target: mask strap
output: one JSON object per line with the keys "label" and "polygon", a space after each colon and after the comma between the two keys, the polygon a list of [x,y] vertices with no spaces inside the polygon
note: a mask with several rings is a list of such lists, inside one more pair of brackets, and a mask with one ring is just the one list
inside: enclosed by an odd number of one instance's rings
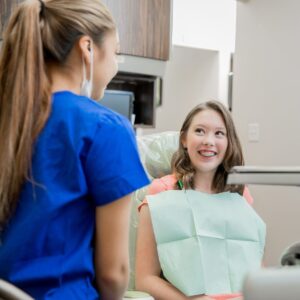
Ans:
{"label": "mask strap", "polygon": [[83,78],[81,88],[81,93],[79,94],[86,96],[90,98],[92,93],[93,79],[93,72],[94,56],[92,44],[91,42],[90,49],[90,77],[87,81],[86,66],[84,59],[84,55],[82,55],[82,62]]}
{"label": "mask strap", "polygon": [[90,50],[90,79],[89,77],[91,91],[92,91],[93,85],[93,76],[94,60],[93,45],[91,41]]}
{"label": "mask strap", "polygon": [[83,54],[82,56],[82,62],[83,74],[83,78],[82,82],[84,83],[86,80],[86,68]]}

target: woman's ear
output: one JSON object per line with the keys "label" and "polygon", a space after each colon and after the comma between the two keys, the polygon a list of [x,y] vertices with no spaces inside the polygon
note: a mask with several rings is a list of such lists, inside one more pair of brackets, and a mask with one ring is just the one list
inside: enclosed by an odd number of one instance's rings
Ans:
{"label": "woman's ear", "polygon": [[90,64],[91,62],[91,54],[92,40],[89,36],[85,35],[80,38],[78,42],[79,51],[80,51],[83,58],[86,63]]}
{"label": "woman's ear", "polygon": [[183,134],[180,139],[180,143],[182,144],[183,148],[186,148],[186,139],[185,134]]}

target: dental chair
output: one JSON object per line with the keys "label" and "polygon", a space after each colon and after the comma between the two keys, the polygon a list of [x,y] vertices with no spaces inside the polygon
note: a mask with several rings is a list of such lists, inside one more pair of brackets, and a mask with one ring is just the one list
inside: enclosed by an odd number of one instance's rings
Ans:
{"label": "dental chair", "polygon": [[[171,173],[171,159],[174,152],[178,149],[179,133],[174,131],[165,132],[137,137],[138,147],[142,163],[149,178],[151,180],[167,175]],[[153,298],[146,295],[142,297],[138,295],[135,297],[136,292],[134,292],[135,288],[135,252],[138,221],[138,207],[144,199],[147,193],[148,186],[134,192],[132,199],[132,205],[130,223],[129,245],[130,265],[129,291],[125,295],[125,299],[133,298],[138,299],[149,300]]]}
{"label": "dental chair", "polygon": [[[249,274],[244,283],[243,292],[245,300],[300,300],[300,242],[292,245],[285,250],[281,258],[281,262],[282,268],[265,268]],[[142,163],[148,175],[151,180],[158,178],[171,173],[171,159],[173,154],[178,148],[179,136],[178,132],[163,132],[161,133],[138,137],[138,147]],[[247,183],[279,185],[299,185],[300,179],[300,167],[255,167],[244,166],[240,167],[234,167],[230,172],[227,183],[230,184],[243,184]],[[133,196],[130,227],[130,275],[129,290],[125,295],[124,300],[129,298],[144,300],[151,300],[154,298],[149,295],[135,291],[135,249],[138,220],[138,213],[137,208],[144,199],[147,192],[148,186],[135,192]]]}
{"label": "dental chair", "polygon": [[[244,283],[243,292],[245,300],[300,300],[300,242],[296,242],[285,249],[281,257],[281,267],[263,268],[259,270],[249,273],[246,278]],[[227,180],[227,184],[247,184],[270,185],[293,186],[300,186],[300,166],[271,166],[236,166],[231,169]]]}
{"label": "dental chair", "polygon": [[19,299],[26,300],[33,300],[33,298],[26,293],[20,289],[4,280],[0,279],[0,300],[21,300]]}

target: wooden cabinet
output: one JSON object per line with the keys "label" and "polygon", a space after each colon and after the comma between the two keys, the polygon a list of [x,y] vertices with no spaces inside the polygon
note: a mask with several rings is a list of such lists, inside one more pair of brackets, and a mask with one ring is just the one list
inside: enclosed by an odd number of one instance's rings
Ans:
{"label": "wooden cabinet", "polygon": [[112,13],[117,23],[120,37],[121,53],[130,55],[139,56],[163,60],[169,60],[170,40],[171,5],[171,0],[103,0]]}
{"label": "wooden cabinet", "polygon": [[[171,14],[171,0],[102,0],[108,7],[112,13],[116,21],[119,30],[121,49],[121,53],[129,55],[138,56],[162,60],[169,60],[170,42]],[[3,29],[11,13],[13,7],[17,4],[22,2],[24,0],[0,0],[0,34],[2,39]]]}
{"label": "wooden cabinet", "polygon": [[24,0],[0,0],[0,36],[2,40],[2,35],[4,27],[10,15],[12,10],[17,4],[22,2]]}

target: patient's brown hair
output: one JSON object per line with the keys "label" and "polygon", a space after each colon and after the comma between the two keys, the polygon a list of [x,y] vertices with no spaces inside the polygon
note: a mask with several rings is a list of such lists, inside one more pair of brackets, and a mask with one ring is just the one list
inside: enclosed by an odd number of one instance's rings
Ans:
{"label": "patient's brown hair", "polygon": [[244,189],[244,185],[227,185],[226,182],[229,170],[234,166],[244,164],[244,162],[241,145],[238,137],[236,131],[233,120],[229,111],[223,104],[218,101],[207,101],[209,102],[202,103],[193,108],[187,116],[180,130],[179,146],[178,150],[174,153],[172,160],[172,168],[177,180],[181,180],[185,189],[194,189],[194,184],[193,180],[194,178],[195,170],[191,162],[187,152],[184,148],[182,142],[190,126],[195,115],[204,110],[212,110],[220,114],[225,124],[226,130],[227,131],[228,145],[223,162],[219,166],[215,174],[212,185],[212,189],[217,193],[224,192],[224,191],[237,192],[242,195]]}

